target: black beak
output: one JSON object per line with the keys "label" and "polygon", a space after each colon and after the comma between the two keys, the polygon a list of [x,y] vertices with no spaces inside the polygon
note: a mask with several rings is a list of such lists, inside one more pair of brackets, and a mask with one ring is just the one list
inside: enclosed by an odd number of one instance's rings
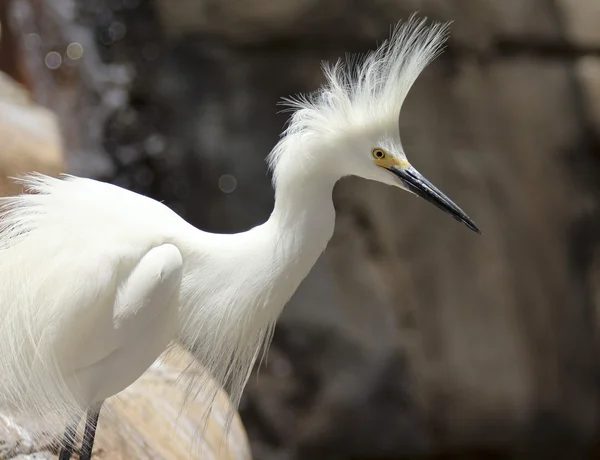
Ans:
{"label": "black beak", "polygon": [[408,168],[400,168],[392,167],[388,170],[396,175],[402,182],[408,190],[429,202],[438,208],[448,213],[458,221],[463,223],[472,230],[480,234],[481,232],[474,222],[453,202],[425,178],[413,167],[409,166]]}

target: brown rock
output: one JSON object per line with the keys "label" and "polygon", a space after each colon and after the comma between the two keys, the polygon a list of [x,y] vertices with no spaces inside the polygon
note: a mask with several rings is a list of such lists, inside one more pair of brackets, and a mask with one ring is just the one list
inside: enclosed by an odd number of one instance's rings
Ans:
{"label": "brown rock", "polygon": [[[239,416],[235,414],[229,434],[224,438],[224,422],[228,411],[231,407],[227,396],[223,391],[218,392],[208,423],[204,419],[206,406],[202,401],[202,393],[184,409],[184,389],[181,383],[177,381],[183,375],[200,372],[190,355],[184,353],[182,358],[169,358],[162,362],[155,363],[140,379],[115,398],[109,400],[105,417],[101,417],[98,432],[97,458],[105,458],[113,460],[142,459],[148,458],[170,460],[187,460],[191,458],[213,458],[217,460],[252,460],[245,431]],[[200,430],[206,422],[206,428],[200,437]],[[197,447],[201,449],[199,456],[195,455]]]}
{"label": "brown rock", "polygon": [[[185,390],[178,380],[182,374],[201,372],[188,353],[179,352],[179,357],[171,357],[156,363],[136,382],[116,397],[108,400],[103,409],[99,422],[93,458],[116,460],[146,459],[165,460],[188,460],[192,458],[223,460],[251,460],[249,445],[244,428],[239,416],[235,414],[228,436],[224,437],[224,423],[230,404],[225,392],[218,392],[212,411],[207,423],[204,418],[206,405],[202,403],[202,394],[183,410]],[[26,422],[20,423],[0,415],[0,460],[29,459],[56,459],[56,454],[42,440],[32,441]],[[205,425],[205,431],[200,432]]]}
{"label": "brown rock", "polygon": [[319,2],[315,0],[283,0],[274,2],[270,0],[254,0],[250,6],[246,0],[203,0],[191,2],[181,2],[176,9],[170,0],[154,0],[166,32],[172,36],[179,36],[195,32],[213,33],[220,35],[227,35],[237,41],[253,41],[257,38],[278,35],[287,35],[290,29],[301,18],[317,7]]}
{"label": "brown rock", "polygon": [[566,29],[567,39],[577,46],[596,49],[600,48],[600,27],[598,27],[598,19],[600,16],[600,2],[584,0],[558,0],[557,5],[564,16]]}
{"label": "brown rock", "polygon": [[38,172],[50,175],[56,175],[63,172],[64,165],[62,141],[57,120],[52,112],[31,102],[29,95],[25,89],[5,74],[0,73],[0,139],[2,139],[2,148],[0,152],[0,195],[7,195],[19,193],[21,189],[7,178],[29,172]]}
{"label": "brown rock", "polygon": [[600,136],[600,58],[592,56],[577,60],[576,71],[584,91],[586,108],[592,124]]}
{"label": "brown rock", "polygon": [[[390,26],[418,11],[436,20],[453,20],[452,41],[465,48],[480,50],[487,49],[496,39],[547,41],[556,41],[561,35],[555,8],[546,0],[508,0],[500,2],[489,0],[474,1],[422,0],[403,1],[395,0],[366,0],[354,2],[350,15],[346,0],[327,0],[323,1],[307,0],[296,1],[290,0],[273,1],[265,0],[200,0],[192,2],[183,2],[173,9],[171,0],[154,0],[162,25],[169,37],[174,38],[192,34],[207,34],[240,43],[263,42],[294,38],[327,38],[331,41],[350,40],[354,42],[379,40],[388,34]],[[567,3],[583,3],[585,0],[562,0],[569,15],[578,23],[582,21],[582,10],[589,10],[596,7],[577,8]],[[593,25],[593,21],[585,18],[585,23]],[[592,32],[583,32],[587,36]],[[586,28],[595,31],[594,27]]]}

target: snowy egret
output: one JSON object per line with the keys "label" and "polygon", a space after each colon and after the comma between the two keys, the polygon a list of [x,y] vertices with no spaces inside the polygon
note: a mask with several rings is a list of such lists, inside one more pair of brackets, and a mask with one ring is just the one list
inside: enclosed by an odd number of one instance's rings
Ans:
{"label": "snowy egret", "polygon": [[[334,231],[333,185],[342,177],[353,175],[408,190],[453,216],[472,230],[480,232],[472,219],[409,164],[400,141],[398,119],[403,101],[419,74],[441,51],[447,35],[447,24],[428,24],[414,17],[395,28],[389,40],[363,58],[324,67],[326,82],[317,93],[285,101],[293,111],[287,129],[267,159],[273,171],[275,207],[267,222],[240,234],[212,234],[198,230],[161,203],[110,184],[69,176],[59,179],[33,174],[21,179],[29,193],[1,200],[0,234],[0,407],[38,420],[63,436],[61,460],[71,457],[79,420],[88,412],[81,457],[89,460],[101,402],[132,384],[175,340],[188,346],[218,384],[228,390],[235,408],[257,358],[268,346],[275,323],[283,307],[324,250]],[[205,379],[199,377],[192,388],[201,388]],[[59,420],[62,427],[48,425]]]}

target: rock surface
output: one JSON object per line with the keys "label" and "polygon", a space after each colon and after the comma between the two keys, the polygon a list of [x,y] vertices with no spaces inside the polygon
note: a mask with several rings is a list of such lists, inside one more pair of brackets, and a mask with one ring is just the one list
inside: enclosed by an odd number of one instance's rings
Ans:
{"label": "rock surface", "polygon": [[[252,460],[247,437],[239,416],[235,415],[228,435],[224,437],[224,422],[230,406],[227,396],[222,392],[218,393],[210,418],[206,424],[204,418],[206,406],[200,402],[201,396],[183,411],[184,395],[182,384],[177,380],[189,373],[200,372],[199,368],[191,363],[189,354],[180,354],[155,363],[142,377],[117,397],[109,399],[101,413],[93,455],[93,459],[128,460],[134,459],[185,460],[196,458],[211,460]],[[0,415],[0,460],[56,459],[56,451],[50,446],[44,445],[43,441],[33,441],[26,422],[20,423]],[[206,425],[204,433],[198,430]]]}
{"label": "rock surface", "polygon": [[8,178],[32,171],[36,171],[52,175],[56,175],[64,171],[65,164],[61,137],[56,116],[51,111],[32,102],[28,93],[20,84],[4,73],[0,72],[0,137],[2,144],[0,155],[0,196],[19,193],[21,188]]}

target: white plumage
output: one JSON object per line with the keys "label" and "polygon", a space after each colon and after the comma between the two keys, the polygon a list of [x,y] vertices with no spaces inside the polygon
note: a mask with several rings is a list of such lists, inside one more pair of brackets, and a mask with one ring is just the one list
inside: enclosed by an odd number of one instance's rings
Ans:
{"label": "white plumage", "polygon": [[[398,131],[398,117],[404,98],[420,72],[437,55],[445,37],[446,25],[428,26],[414,18],[394,31],[390,40],[364,59],[325,68],[327,83],[317,94],[286,102],[294,109],[288,129],[269,157],[274,174],[276,205],[267,223],[236,235],[209,234],[194,228],[162,204],[113,185],[68,176],[61,180],[38,175],[25,176],[23,183],[32,193],[2,199],[0,223],[0,408],[35,417],[58,435],[65,425],[79,420],[85,411],[132,384],[174,339],[187,344],[217,382],[228,390],[235,406],[262,347],[269,344],[273,327],[283,307],[319,257],[333,233],[335,217],[331,196],[334,183],[343,176],[355,175],[408,189],[426,199],[476,230],[469,218],[411,167],[404,156]],[[199,376],[191,391],[206,382]]]}

